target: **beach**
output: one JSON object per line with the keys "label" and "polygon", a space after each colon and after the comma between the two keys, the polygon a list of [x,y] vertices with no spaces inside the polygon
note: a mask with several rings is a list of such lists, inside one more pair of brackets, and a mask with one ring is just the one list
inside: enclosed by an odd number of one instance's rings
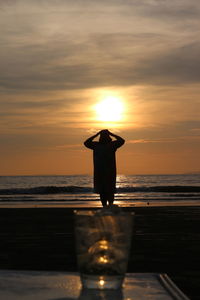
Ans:
{"label": "beach", "polygon": [[[135,217],[132,244],[128,268],[128,272],[152,272],[167,273],[183,292],[191,299],[199,299],[200,273],[199,267],[200,263],[200,232],[199,228],[200,218],[200,206],[169,206],[155,207],[148,206],[144,207],[131,207],[122,209],[135,212]],[[36,270],[77,271],[75,247],[73,207],[68,208],[42,207],[35,208],[31,207],[27,208],[0,208],[0,269]]]}

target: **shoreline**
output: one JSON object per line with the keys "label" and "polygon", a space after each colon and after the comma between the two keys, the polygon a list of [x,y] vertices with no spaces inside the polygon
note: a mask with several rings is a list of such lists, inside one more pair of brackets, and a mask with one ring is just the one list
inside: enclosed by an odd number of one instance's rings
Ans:
{"label": "shoreline", "polygon": [[[73,203],[35,203],[31,202],[29,203],[18,203],[20,202],[14,203],[15,202],[0,203],[0,209],[6,208],[14,208],[18,209],[23,208],[81,208],[101,208],[102,206],[100,200],[94,201],[82,201],[82,203],[74,201]],[[161,201],[157,200],[153,201],[149,200],[150,201],[143,200],[145,201],[136,201],[135,203],[131,203],[119,201],[116,200],[114,203],[122,208],[127,208],[127,207],[131,208],[140,207],[199,207],[200,205],[200,199],[198,200],[191,200]]]}

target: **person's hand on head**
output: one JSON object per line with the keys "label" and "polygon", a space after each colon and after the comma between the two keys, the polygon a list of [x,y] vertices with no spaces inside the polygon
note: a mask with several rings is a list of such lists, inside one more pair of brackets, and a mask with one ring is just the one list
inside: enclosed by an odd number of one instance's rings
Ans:
{"label": "person's hand on head", "polygon": [[113,136],[113,133],[111,131],[107,130],[109,135]]}
{"label": "person's hand on head", "polygon": [[107,131],[107,129],[104,129],[99,132],[101,133],[106,133]]}
{"label": "person's hand on head", "polygon": [[103,131],[109,134],[110,133],[108,129],[106,129]]}
{"label": "person's hand on head", "polygon": [[103,130],[101,130],[97,133],[98,135],[102,133]]}

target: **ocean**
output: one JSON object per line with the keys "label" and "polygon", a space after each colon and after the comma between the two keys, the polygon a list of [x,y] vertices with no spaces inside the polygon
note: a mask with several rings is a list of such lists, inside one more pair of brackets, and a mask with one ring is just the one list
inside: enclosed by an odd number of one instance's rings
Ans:
{"label": "ocean", "polygon": [[[54,175],[50,176],[0,176],[0,206],[3,207],[39,207],[51,206],[58,207],[62,206],[69,207],[96,207],[101,206],[99,199],[99,195],[93,192],[93,178],[89,175]],[[181,175],[117,175],[117,191],[115,197],[115,204],[122,206],[144,206],[148,205],[152,206],[191,205],[200,205],[200,174],[185,174]]]}

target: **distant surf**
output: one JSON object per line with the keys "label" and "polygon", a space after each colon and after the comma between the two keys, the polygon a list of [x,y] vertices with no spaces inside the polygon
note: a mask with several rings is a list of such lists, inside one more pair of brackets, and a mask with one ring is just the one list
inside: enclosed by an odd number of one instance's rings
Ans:
{"label": "distant surf", "polygon": [[[93,188],[89,187],[75,186],[37,186],[39,187],[23,188],[18,188],[0,189],[0,195],[27,195],[36,194],[40,195],[73,193],[78,194],[89,193],[93,193]],[[124,187],[120,187],[116,189],[116,193],[140,193],[138,192],[145,193],[190,193],[200,193],[200,186],[151,186],[147,187],[143,186],[137,187],[128,186]]]}
{"label": "distant surf", "polygon": [[[99,195],[94,193],[93,188],[93,177],[89,175],[61,175],[59,176],[0,176],[0,205],[9,207],[22,205],[46,205],[55,206],[62,205],[73,206],[78,205],[84,207],[100,205]],[[188,174],[186,175],[118,175],[117,179],[115,199],[115,203],[122,206],[145,205],[189,205],[191,204],[200,205],[200,174]]]}

